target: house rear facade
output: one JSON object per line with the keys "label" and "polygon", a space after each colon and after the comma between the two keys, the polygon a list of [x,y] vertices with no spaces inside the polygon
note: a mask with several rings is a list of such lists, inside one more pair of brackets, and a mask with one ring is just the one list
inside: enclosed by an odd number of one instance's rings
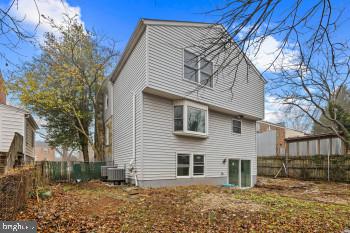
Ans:
{"label": "house rear facade", "polygon": [[23,138],[23,158],[25,162],[29,162],[34,161],[35,157],[35,133],[38,127],[34,120],[30,114],[24,110],[12,106],[0,104],[0,152],[8,152],[16,133],[20,134]]}
{"label": "house rear facade", "polygon": [[255,184],[257,171],[256,159],[257,155],[256,144],[256,121],[264,118],[264,88],[265,80],[248,60],[239,66],[236,77],[229,67],[216,74],[218,63],[208,57],[202,57],[196,52],[195,45],[222,29],[222,27],[204,23],[154,20],[142,19],[138,24],[111,78],[113,92],[112,137],[112,152],[115,165],[126,168],[127,178],[138,185],[152,187],[171,185],[204,184],[230,184],[248,188]]}

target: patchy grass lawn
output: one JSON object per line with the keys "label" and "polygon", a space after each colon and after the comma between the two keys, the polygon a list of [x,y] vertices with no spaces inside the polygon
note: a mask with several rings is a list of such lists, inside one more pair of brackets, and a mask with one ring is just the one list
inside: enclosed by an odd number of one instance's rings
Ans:
{"label": "patchy grass lawn", "polygon": [[250,189],[244,190],[207,186],[195,186],[153,189],[139,189],[131,187],[110,187],[98,181],[75,185],[61,184],[50,186],[54,196],[38,203],[36,199],[30,200],[27,209],[18,214],[18,219],[35,219],[38,223],[39,231],[44,232],[341,232],[350,227],[350,185],[319,182],[305,182],[288,179],[277,179],[259,178],[257,187]]}

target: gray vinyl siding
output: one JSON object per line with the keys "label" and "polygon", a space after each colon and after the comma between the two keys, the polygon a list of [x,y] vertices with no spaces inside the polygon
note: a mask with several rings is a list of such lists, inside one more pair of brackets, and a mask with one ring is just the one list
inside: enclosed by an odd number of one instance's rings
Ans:
{"label": "gray vinyl siding", "polygon": [[218,78],[214,80],[214,88],[201,88],[197,93],[198,85],[183,79],[183,49],[192,46],[205,38],[205,35],[211,35],[213,29],[204,27],[180,26],[148,25],[147,28],[149,49],[148,50],[148,86],[155,89],[211,105],[226,109],[244,115],[248,115],[255,119],[262,119],[264,116],[264,82],[254,68],[250,66],[248,80],[246,75],[247,69],[247,64],[243,63],[239,68],[237,78],[232,93],[230,89],[234,79],[234,75],[232,72],[232,67],[228,67],[225,71],[218,75]]}
{"label": "gray vinyl siding", "polygon": [[[35,156],[35,131],[34,127],[30,124],[28,120],[26,120],[26,125],[25,130],[26,132],[25,137],[25,141],[24,145],[25,149],[24,151],[25,155],[31,156],[33,159]],[[34,143],[33,140],[32,135],[34,132]]]}
{"label": "gray vinyl siding", "polygon": [[205,153],[205,177],[227,177],[227,161],[224,165],[223,160],[226,158],[246,158],[252,160],[252,175],[256,176],[256,134],[255,121],[242,120],[242,134],[234,134],[232,131],[232,116],[209,110],[209,127],[208,132],[210,136],[206,139],[189,137],[177,136],[173,134],[173,103],[171,100],[144,93],[143,132],[144,136],[143,143],[143,180],[172,179],[176,179],[176,153]]}
{"label": "gray vinyl siding", "polygon": [[136,98],[136,120],[136,168],[138,173],[141,173],[142,165],[142,118],[142,90],[146,84],[146,34],[144,33],[140,39],[118,77],[113,85],[113,135],[112,133],[113,141],[113,149],[112,151],[115,164],[119,166],[125,166],[128,168],[130,162],[133,158],[133,95],[135,92]]}
{"label": "gray vinyl siding", "polygon": [[0,105],[0,151],[4,152],[8,152],[9,149],[12,141],[16,132],[25,137],[24,132],[24,113],[20,110],[8,106]]}
{"label": "gray vinyl siding", "polygon": [[[104,82],[105,87],[104,91],[104,95],[108,95],[109,106],[105,110],[105,106],[103,107],[104,115],[104,120],[105,122],[112,116],[113,112],[113,85],[109,80],[105,80],[105,84]],[[105,96],[103,96],[103,101],[105,105]]]}

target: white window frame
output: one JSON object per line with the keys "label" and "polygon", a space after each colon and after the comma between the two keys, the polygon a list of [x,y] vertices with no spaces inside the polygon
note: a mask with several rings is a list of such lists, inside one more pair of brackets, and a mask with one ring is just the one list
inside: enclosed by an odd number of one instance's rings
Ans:
{"label": "white window frame", "polygon": [[[186,100],[181,100],[177,101],[174,101],[173,106],[173,128],[174,134],[179,135],[189,136],[206,137],[209,135],[208,128],[209,130],[209,111],[208,106]],[[188,106],[191,107],[199,109],[204,110],[206,114],[205,118],[205,133],[193,131],[188,130],[188,113],[187,115],[188,110]],[[183,130],[181,131],[175,131],[174,114],[174,107],[177,106],[183,106]]]}
{"label": "white window frame", "polygon": [[[181,152],[177,153],[176,154],[175,160],[176,166],[175,170],[176,169],[175,173],[176,171],[176,178],[191,178],[191,166],[192,168],[191,163],[192,165],[191,158],[192,158],[191,153],[185,152],[183,152],[179,153]],[[178,155],[188,155],[189,157],[189,175],[187,176],[178,176]]]}
{"label": "white window frame", "polygon": [[[242,120],[241,119],[233,118],[232,117],[231,125],[231,129],[233,134],[237,135],[241,135],[242,133]],[[234,132],[233,129],[233,121],[239,121],[240,123],[240,133]]]}
{"label": "white window frame", "polygon": [[[179,152],[175,153],[175,164],[176,164],[175,168],[176,178],[201,178],[206,177],[206,166],[207,168],[206,161],[206,154],[204,153],[198,152]],[[178,168],[178,155],[189,155],[190,159],[189,174],[188,176],[178,176],[177,170]],[[200,155],[204,156],[204,171],[203,175],[195,175],[193,174],[194,164],[194,158],[192,158],[196,155]]]}
{"label": "white window frame", "polygon": [[110,130],[108,126],[106,126],[105,129],[105,146],[109,146],[110,144],[110,140],[109,136]]}
{"label": "white window frame", "polygon": [[104,110],[107,111],[109,106],[109,99],[108,94],[105,94],[104,99]]}
{"label": "white window frame", "polygon": [[[183,59],[183,67],[182,65],[183,71],[183,80],[187,81],[188,82],[196,84],[206,88],[213,89],[214,87],[214,80],[213,76],[214,72],[214,63],[208,60],[203,57],[200,57],[196,55],[197,54],[192,51],[187,49],[183,49],[182,51]],[[185,61],[185,51],[186,51],[196,56],[197,56],[197,65],[196,73],[198,81],[198,82],[193,81],[185,78],[185,69],[184,67],[186,66]],[[212,63],[212,70],[211,85],[205,85],[201,84],[201,72],[207,73],[203,71],[201,71],[200,62],[203,58],[205,60],[208,62]]]}
{"label": "white window frame", "polygon": [[[252,163],[252,159],[250,158],[242,158],[232,157],[228,157],[227,159],[226,157],[227,163],[227,182],[225,183],[229,184],[229,160],[231,159],[235,160],[239,160],[239,188],[244,189],[253,187],[253,178]],[[241,160],[246,160],[250,161],[250,186],[248,187],[242,187],[241,182]]]}
{"label": "white window frame", "polygon": [[[198,177],[205,177],[206,169],[206,157],[204,153],[193,153],[192,156],[192,176],[197,178]],[[203,161],[204,165],[203,163],[203,175],[194,175],[194,166],[195,168],[194,161],[194,157],[198,155],[203,156],[204,160]]]}

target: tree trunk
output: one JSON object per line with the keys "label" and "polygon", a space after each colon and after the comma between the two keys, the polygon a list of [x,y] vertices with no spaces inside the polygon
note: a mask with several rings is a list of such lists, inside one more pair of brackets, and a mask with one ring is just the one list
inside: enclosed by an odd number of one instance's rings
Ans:
{"label": "tree trunk", "polygon": [[84,162],[89,162],[89,153],[88,149],[89,145],[88,140],[85,136],[81,139],[81,145],[83,156]]}
{"label": "tree trunk", "polygon": [[99,94],[96,100],[95,111],[95,140],[94,144],[95,150],[95,160],[98,161],[103,161],[105,160],[104,155],[105,135],[104,114],[104,94]]}
{"label": "tree trunk", "polygon": [[66,147],[62,147],[62,161],[69,161],[67,160],[68,156],[68,148]]}
{"label": "tree trunk", "polygon": [[84,162],[89,162],[89,149],[88,151],[89,145],[89,138],[88,140],[89,132],[89,126],[85,119],[81,119],[81,123],[83,127],[83,129],[86,134],[79,132],[80,145],[83,156]]}

